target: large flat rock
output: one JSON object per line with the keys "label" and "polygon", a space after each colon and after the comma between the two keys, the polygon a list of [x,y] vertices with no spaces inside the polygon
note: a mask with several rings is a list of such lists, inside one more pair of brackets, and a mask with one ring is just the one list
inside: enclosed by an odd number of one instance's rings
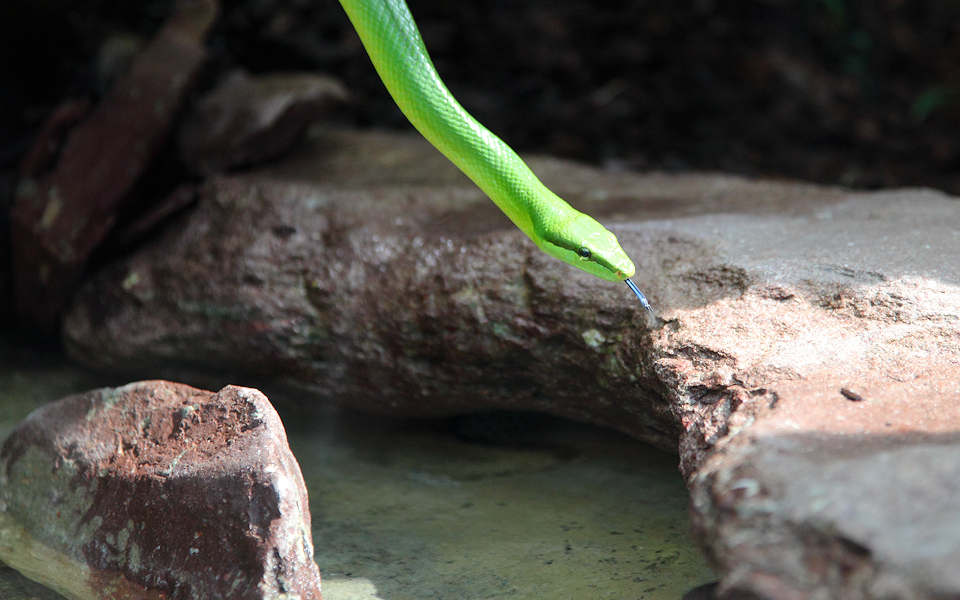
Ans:
{"label": "large flat rock", "polygon": [[[73,356],[89,365],[191,380],[183,371],[230,372],[234,382],[264,376],[304,390],[303,402],[341,402],[392,414],[439,415],[489,409],[533,409],[614,427],[674,450],[682,428],[652,351],[656,337],[626,286],[603,282],[545,256],[507,220],[489,200],[423,141],[403,135],[320,134],[311,147],[275,168],[244,176],[211,178],[204,188],[199,208],[181,226],[134,257],[103,272],[79,297],[66,318],[65,340]],[[729,211],[745,205],[767,214],[784,204],[797,214],[843,197],[811,186],[766,184],[713,176],[616,176],[560,161],[538,160],[532,164],[571,201],[610,224],[640,268],[636,281],[667,315],[744,294],[752,275],[718,254],[715,223],[693,221],[683,231],[667,221],[643,222],[640,216]]]}
{"label": "large flat rock", "polygon": [[[960,593],[949,566],[960,549],[960,540],[948,532],[960,524],[960,515],[929,506],[953,507],[957,478],[950,469],[960,384],[960,202],[924,189],[860,194],[793,183],[757,182],[726,176],[612,174],[556,160],[534,160],[532,166],[557,193],[610,226],[639,267],[636,279],[667,322],[653,328],[625,286],[603,282],[542,255],[474,188],[419,139],[398,136],[320,132],[301,152],[266,171],[208,180],[198,209],[181,225],[131,258],[104,271],[80,293],[65,320],[64,338],[74,357],[99,368],[164,374],[229,373],[271,380],[301,390],[302,403],[341,402],[392,414],[436,415],[492,409],[538,410],[616,428],[665,448],[678,448],[693,496],[697,533],[722,575],[721,593],[777,598],[876,597],[897,588],[908,598]],[[896,542],[903,539],[935,542],[936,552]]]}

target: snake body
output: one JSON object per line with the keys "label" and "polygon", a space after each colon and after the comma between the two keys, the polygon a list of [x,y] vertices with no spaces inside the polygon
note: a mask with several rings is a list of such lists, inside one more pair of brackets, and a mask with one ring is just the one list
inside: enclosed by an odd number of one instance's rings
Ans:
{"label": "snake body", "polygon": [[[340,0],[385,86],[404,114],[423,136],[458,167],[486,193],[516,225],[546,253],[605,280],[625,281],[634,274],[635,268],[614,235],[592,218],[576,210],[544,186],[510,147],[478,122],[455,100],[436,72],[405,0]],[[644,297],[631,285],[648,308]]]}

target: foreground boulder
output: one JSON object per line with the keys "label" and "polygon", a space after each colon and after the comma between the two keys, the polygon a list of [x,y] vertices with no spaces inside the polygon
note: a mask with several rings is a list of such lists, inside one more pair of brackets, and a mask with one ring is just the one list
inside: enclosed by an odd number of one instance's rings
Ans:
{"label": "foreground boulder", "polygon": [[[917,190],[865,193],[709,175],[615,175],[559,161],[535,160],[531,165],[557,193],[610,226],[638,267],[637,281],[666,322],[651,324],[625,286],[599,281],[542,254],[476,189],[422,142],[410,137],[323,133],[311,145],[266,171],[209,180],[190,220],[134,257],[103,272],[81,292],[65,321],[64,338],[74,357],[98,368],[133,371],[149,366],[172,374],[244,372],[298,389],[303,403],[340,402],[391,414],[439,415],[493,409],[534,410],[610,426],[668,449],[678,450],[692,492],[696,532],[721,575],[720,594],[774,598],[879,597],[893,589],[901,597],[933,598],[960,594],[951,566],[960,554],[960,514],[914,500],[923,488],[934,506],[953,506],[960,479],[952,470],[960,385],[960,202],[939,193]],[[908,457],[923,454],[918,471]]]}
{"label": "foreground boulder", "polygon": [[73,600],[206,599],[320,599],[320,576],[314,562],[306,489],[277,414],[262,393],[249,388],[227,387],[216,394],[165,381],[149,381],[72,396],[37,410],[14,431],[0,450],[0,560]]}

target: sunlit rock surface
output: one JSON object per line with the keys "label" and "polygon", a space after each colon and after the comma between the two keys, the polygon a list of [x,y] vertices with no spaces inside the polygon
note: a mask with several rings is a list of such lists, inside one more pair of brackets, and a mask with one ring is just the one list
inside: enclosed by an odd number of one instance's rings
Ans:
{"label": "sunlit rock surface", "polygon": [[249,388],[227,387],[216,394],[169,382],[150,381],[71,396],[37,410],[12,433],[0,450],[0,561],[72,599],[125,600],[166,598],[187,600],[285,598],[320,600],[320,580],[313,553],[306,489],[277,414],[263,394]]}
{"label": "sunlit rock surface", "polygon": [[[919,190],[864,193],[709,175],[614,175],[561,161],[537,160],[532,165],[558,194],[610,226],[639,267],[635,280],[668,322],[652,329],[626,287],[600,281],[540,254],[475,188],[415,137],[321,133],[301,153],[265,171],[208,180],[198,209],[178,227],[125,262],[107,269],[79,295],[65,322],[65,339],[75,357],[97,368],[183,375],[242,373],[300,390],[302,404],[339,402],[391,414],[438,415],[489,409],[530,409],[606,425],[679,453],[693,496],[698,535],[723,577],[720,592],[775,597],[874,597],[895,589],[918,598],[960,593],[950,569],[960,544],[950,533],[960,516],[928,507],[951,504],[957,481],[949,468],[960,390],[960,202],[941,194]],[[930,503],[911,501],[939,481]],[[870,479],[881,464],[891,471],[887,478]],[[895,542],[901,538],[925,541],[916,547]],[[905,456],[924,456],[913,469]]]}
{"label": "sunlit rock surface", "polygon": [[[65,322],[65,340],[73,356],[90,366],[192,380],[188,372],[231,372],[230,381],[249,381],[258,375],[301,389],[303,404],[339,402],[384,413],[431,416],[490,409],[537,410],[617,428],[665,448],[675,449],[682,429],[655,355],[649,351],[660,332],[651,332],[644,313],[625,285],[601,281],[541,253],[480,191],[423,141],[401,135],[320,134],[313,144],[272,169],[245,176],[211,178],[202,190],[199,208],[168,235],[125,262],[109,268],[79,295]],[[837,198],[837,194],[805,186],[779,186],[718,177],[614,176],[576,165],[543,159],[533,164],[565,197],[609,224],[639,266],[636,281],[665,313],[742,295],[751,282],[744,269],[715,255],[698,231],[678,230],[665,221],[645,223],[640,216],[732,209],[744,204],[769,211],[787,200],[795,213]],[[685,348],[666,348],[663,353],[690,353]],[[699,225],[711,235],[718,225]]]}

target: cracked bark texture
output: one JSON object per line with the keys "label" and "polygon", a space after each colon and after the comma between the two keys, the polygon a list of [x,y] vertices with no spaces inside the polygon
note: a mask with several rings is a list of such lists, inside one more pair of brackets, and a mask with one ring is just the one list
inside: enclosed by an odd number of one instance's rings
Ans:
{"label": "cracked bark texture", "polygon": [[[895,583],[917,598],[960,592],[955,582],[929,578],[910,565],[925,558],[883,554],[884,543],[918,524],[942,533],[922,504],[907,504],[895,515],[873,510],[899,492],[895,476],[878,480],[874,495],[864,499],[845,468],[871,470],[876,464],[852,459],[861,447],[909,449],[931,434],[947,450],[960,394],[960,202],[923,189],[862,194],[785,182],[759,182],[719,175],[616,174],[545,158],[530,164],[558,194],[609,226],[638,265],[636,280],[667,322],[654,330],[625,286],[603,282],[543,255],[471,184],[421,141],[407,136],[317,131],[311,141],[282,162],[249,174],[207,180],[198,208],[181,225],[130,258],[103,271],[80,292],[65,319],[64,338],[73,357],[98,368],[185,377],[215,373],[238,382],[268,380],[298,389],[301,403],[340,402],[384,413],[433,416],[492,409],[537,410],[615,428],[681,454],[681,467],[692,490],[696,533],[722,576],[720,594],[777,598],[878,597]],[[946,507],[955,485],[939,485],[937,469],[921,473]],[[932,561],[953,559],[960,542],[937,538],[947,549]],[[820,471],[828,465],[843,474],[821,482]],[[847,522],[859,522],[856,532],[840,533]],[[793,466],[780,470],[774,457]]]}

